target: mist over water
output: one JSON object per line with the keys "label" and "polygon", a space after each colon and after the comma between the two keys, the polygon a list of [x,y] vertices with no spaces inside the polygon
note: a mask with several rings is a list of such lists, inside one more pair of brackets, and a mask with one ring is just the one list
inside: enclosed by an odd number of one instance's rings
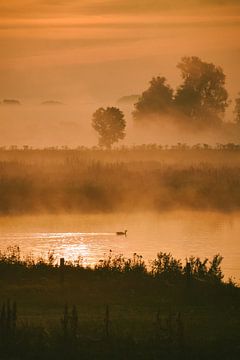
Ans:
{"label": "mist over water", "polygon": [[[21,106],[6,106],[0,103],[0,147],[25,146],[36,148],[55,147],[92,147],[98,145],[98,138],[91,126],[92,115],[98,107],[117,106],[124,112],[126,119],[126,138],[116,145],[162,144],[163,148],[181,143],[191,146],[198,143],[213,145],[217,143],[239,142],[240,132],[231,124],[233,107],[229,106],[223,127],[207,129],[195,129],[177,124],[179,119],[162,118],[160,122],[144,122],[137,125],[132,116],[133,104],[118,104],[119,97],[142,93],[153,76],[166,76],[171,86],[176,90],[181,80],[176,65],[182,56],[196,55],[208,62],[222,66],[227,77],[227,87],[231,99],[235,98],[239,89],[239,46],[235,36],[240,33],[237,1],[207,1],[201,6],[199,1],[175,2],[169,7],[160,2],[125,2],[101,1],[63,2],[33,1],[30,7],[26,0],[22,2],[15,1],[0,7],[1,16],[0,42],[2,53],[0,68],[0,99],[19,99]],[[0,249],[14,243],[21,246],[23,253],[46,254],[48,250],[54,250],[57,257],[75,258],[78,254],[84,257],[85,264],[93,264],[111,249],[129,256],[135,252],[140,253],[148,260],[153,258],[159,250],[170,251],[175,256],[183,258],[192,254],[203,257],[220,253],[225,257],[224,268],[226,274],[239,276],[239,253],[237,240],[239,236],[238,214],[232,212],[240,209],[240,199],[238,195],[239,164],[238,153],[176,153],[145,153],[121,154],[63,153],[14,153],[1,152],[2,190],[0,226]],[[115,232],[126,228],[130,231],[127,238],[115,237]],[[139,213],[156,209],[160,212]],[[230,214],[215,213],[219,210]],[[55,215],[43,215],[52,211]],[[180,213],[168,212],[178,209]],[[182,212],[183,208],[190,211]]]}
{"label": "mist over water", "polygon": [[0,317],[0,359],[56,359],[133,359],[239,358],[240,328],[240,104],[240,47],[240,0],[12,0],[0,2]]}

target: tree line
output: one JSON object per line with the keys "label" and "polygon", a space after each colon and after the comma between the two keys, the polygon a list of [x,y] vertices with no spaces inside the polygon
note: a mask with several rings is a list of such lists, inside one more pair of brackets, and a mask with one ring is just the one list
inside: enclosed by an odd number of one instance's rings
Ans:
{"label": "tree line", "polygon": [[[225,83],[226,77],[222,68],[211,63],[204,62],[199,57],[194,56],[190,57],[183,57],[177,66],[181,73],[182,82],[175,91],[167,82],[166,78],[162,76],[153,77],[150,82],[148,88],[139,96],[138,101],[134,104],[133,119],[138,123],[172,121],[179,125],[183,125],[188,127],[202,129],[217,127],[222,125],[226,110],[230,103],[229,95],[225,87]],[[116,107],[110,107],[104,108],[100,107],[93,115],[92,120],[92,126],[99,136],[99,146],[109,148],[114,144],[125,137],[126,123],[123,111]],[[234,115],[234,122],[240,126],[240,96],[235,100]]]}

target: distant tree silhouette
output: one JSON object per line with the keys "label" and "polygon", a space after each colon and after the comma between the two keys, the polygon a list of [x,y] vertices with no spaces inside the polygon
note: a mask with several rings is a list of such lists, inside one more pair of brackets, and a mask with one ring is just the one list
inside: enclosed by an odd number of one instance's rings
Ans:
{"label": "distant tree silhouette", "polygon": [[13,104],[13,106],[17,105],[21,105],[20,101],[13,99],[3,99],[3,100],[2,104],[4,105],[8,105],[12,106]]}
{"label": "distant tree silhouette", "polygon": [[169,112],[172,107],[173,103],[173,90],[166,82],[166,78],[158,76],[159,77],[153,77],[147,90],[143,92],[138,101],[135,105],[135,110],[133,113],[133,115],[136,120],[151,116],[158,117]]}
{"label": "distant tree silhouette", "polygon": [[240,94],[239,92],[239,97],[235,99],[235,103],[234,114],[235,115],[234,119],[237,124],[240,125]]}
{"label": "distant tree silhouette", "polygon": [[125,137],[125,131],[126,123],[123,112],[118,109],[119,108],[113,107],[107,107],[106,109],[102,108],[97,109],[93,115],[92,122],[92,127],[98,132],[99,136],[99,145],[105,147],[109,149],[112,145]]}
{"label": "distant tree silhouette", "polygon": [[153,78],[148,89],[144,91],[135,105],[135,110],[132,115],[136,120],[147,119],[160,119],[164,115],[168,115],[180,122],[191,126],[206,127],[213,125],[217,125],[221,124],[226,109],[228,105],[228,94],[225,88],[225,75],[221,67],[216,66],[212,63],[208,63],[195,56],[190,57],[183,57],[177,66],[181,72],[183,83],[177,89],[175,95],[172,88],[166,82],[166,78],[158,76]]}
{"label": "distant tree silhouette", "polygon": [[181,61],[177,66],[181,71],[183,80],[183,84],[178,87],[175,97],[175,105],[177,109],[192,120],[196,124],[203,125],[217,124],[221,123],[222,118],[228,105],[228,94],[225,88],[225,75],[221,67],[218,67],[211,63],[204,62],[199,58],[194,56],[192,57],[183,57]]}

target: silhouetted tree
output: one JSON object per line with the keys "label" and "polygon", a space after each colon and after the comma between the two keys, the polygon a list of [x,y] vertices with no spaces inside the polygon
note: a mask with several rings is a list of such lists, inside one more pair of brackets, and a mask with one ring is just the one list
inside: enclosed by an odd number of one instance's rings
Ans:
{"label": "silhouetted tree", "polygon": [[93,128],[98,132],[99,136],[99,145],[110,149],[112,145],[125,137],[125,131],[126,123],[123,112],[118,109],[119,108],[113,107],[107,107],[106,109],[100,108],[93,114],[92,123]]}
{"label": "silhouetted tree", "polygon": [[235,103],[234,114],[235,115],[234,119],[237,124],[240,125],[240,94],[239,92],[239,97],[235,99]]}
{"label": "silhouetted tree", "polygon": [[228,94],[225,88],[225,75],[221,67],[218,67],[211,63],[204,62],[199,58],[194,56],[192,57],[183,57],[181,61],[177,66],[181,71],[183,80],[183,84],[178,87],[175,97],[175,104],[177,109],[196,123],[196,124],[201,125],[219,124],[225,112],[225,110],[228,105]]}
{"label": "silhouetted tree", "polygon": [[138,120],[147,117],[151,116],[158,117],[169,112],[173,104],[173,90],[166,82],[166,78],[158,76],[153,78],[150,82],[150,86],[147,90],[143,92],[138,101],[135,105],[135,110],[133,113],[134,118]]}

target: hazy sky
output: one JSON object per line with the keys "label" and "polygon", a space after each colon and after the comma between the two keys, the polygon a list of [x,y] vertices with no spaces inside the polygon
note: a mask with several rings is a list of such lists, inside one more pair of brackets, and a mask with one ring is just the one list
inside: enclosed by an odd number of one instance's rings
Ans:
{"label": "hazy sky", "polygon": [[174,87],[179,81],[176,64],[183,55],[198,55],[204,60],[211,61],[222,66],[227,76],[229,89],[234,96],[240,89],[240,74],[239,70],[240,58],[240,4],[239,0],[122,0],[0,0],[0,98],[18,98],[25,101],[40,102],[46,99],[59,99],[66,102],[77,101],[112,101],[120,96],[140,92],[144,89],[152,76],[159,74],[165,75]]}

